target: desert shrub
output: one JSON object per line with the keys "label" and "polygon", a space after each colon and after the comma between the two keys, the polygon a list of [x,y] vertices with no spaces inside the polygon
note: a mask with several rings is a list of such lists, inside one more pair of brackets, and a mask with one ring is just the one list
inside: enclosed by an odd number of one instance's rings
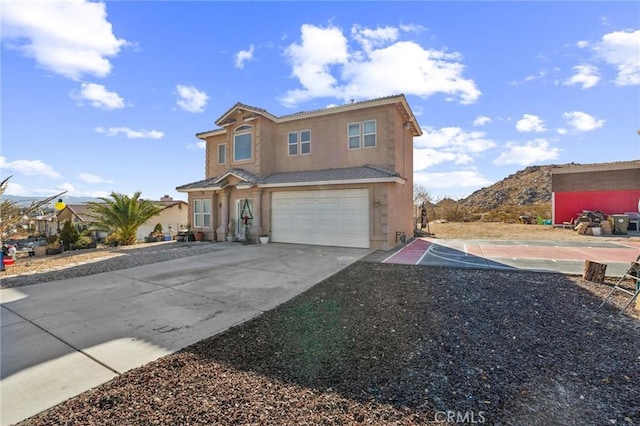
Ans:
{"label": "desert shrub", "polygon": [[116,246],[120,244],[120,242],[121,238],[119,233],[117,232],[111,232],[105,239],[105,244],[112,246]]}

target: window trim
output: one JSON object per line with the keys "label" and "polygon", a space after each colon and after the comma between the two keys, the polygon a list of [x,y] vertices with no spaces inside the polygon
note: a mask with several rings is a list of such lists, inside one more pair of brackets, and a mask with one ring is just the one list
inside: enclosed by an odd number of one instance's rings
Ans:
{"label": "window trim", "polygon": [[[311,153],[311,144],[312,140],[311,135],[311,131],[310,129],[300,130],[299,146],[299,150],[300,154],[298,155],[310,155]],[[309,148],[309,152],[305,153],[304,153],[302,148],[303,144],[308,144]],[[303,141],[302,134],[305,133],[305,132],[309,134],[309,138],[308,141]]]}
{"label": "window trim", "polygon": [[[295,156],[299,155],[299,136],[297,131],[293,131],[295,132],[289,132],[287,136],[287,150],[288,156]],[[291,136],[295,134],[295,141],[293,144],[291,141]],[[295,153],[292,154],[291,151],[292,147],[295,147]]]}
{"label": "window trim", "polygon": [[[241,125],[234,130],[233,141],[233,163],[245,162],[253,160],[253,127],[249,125]],[[249,135],[250,139],[249,153],[249,157],[247,158],[238,159],[236,156],[237,152],[236,151],[236,145],[237,141],[236,138],[240,136],[244,136],[245,135]]]}
{"label": "window trim", "polygon": [[[227,160],[226,143],[222,143],[224,144],[218,144],[217,147],[217,164],[226,164]],[[221,148],[225,148],[224,149],[223,161],[221,163],[220,160]]]}
{"label": "window trim", "polygon": [[[362,147],[361,135],[362,133],[362,127],[361,122],[353,122],[347,124],[347,133],[348,137],[347,140],[347,144],[348,150],[352,150],[361,149]],[[358,134],[356,135],[351,135],[350,132],[350,128],[353,124],[358,126]],[[358,146],[356,147],[351,147],[351,138],[355,138],[356,136],[358,139]]]}
{"label": "window trim", "polygon": [[[370,120],[367,120],[362,122],[362,146],[364,149],[371,148],[375,148],[377,145],[377,121],[374,119]],[[372,133],[365,133],[365,123],[370,123],[373,122],[374,124],[374,132]],[[373,135],[374,137],[374,144],[370,146],[366,146],[366,136],[370,136]]]}
{"label": "window trim", "polygon": [[[195,228],[199,228],[210,229],[212,226],[211,218],[212,220],[212,204],[211,199],[193,199],[193,223]],[[209,216],[209,226],[205,226],[205,216]],[[205,204],[209,204],[208,213],[205,208],[204,209]],[[201,218],[201,221],[197,220]],[[197,207],[200,206],[200,208]]]}
{"label": "window trim", "polygon": [[[312,141],[310,129],[303,129],[305,130],[293,131],[287,133],[287,152],[288,156],[311,155],[311,145]],[[308,140],[304,141],[302,137],[303,133],[308,133]],[[303,145],[308,145],[308,152],[303,152]],[[291,139],[292,135],[295,135],[295,140],[293,143]],[[295,147],[295,153],[291,153],[292,147]]]}

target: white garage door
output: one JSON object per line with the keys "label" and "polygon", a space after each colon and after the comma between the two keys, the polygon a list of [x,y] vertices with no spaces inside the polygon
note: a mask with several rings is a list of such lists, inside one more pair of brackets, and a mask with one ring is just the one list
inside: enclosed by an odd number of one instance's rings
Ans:
{"label": "white garage door", "polygon": [[272,194],[272,241],[277,242],[349,247],[369,248],[369,204],[368,189],[351,189],[349,190],[331,190],[276,192]]}

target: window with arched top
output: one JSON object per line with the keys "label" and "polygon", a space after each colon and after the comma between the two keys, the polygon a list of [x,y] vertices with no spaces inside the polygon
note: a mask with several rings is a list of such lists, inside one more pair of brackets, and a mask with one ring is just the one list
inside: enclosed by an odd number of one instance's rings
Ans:
{"label": "window with arched top", "polygon": [[233,161],[239,161],[250,160],[252,157],[252,126],[248,125],[243,125],[238,127],[234,130],[233,153]]}

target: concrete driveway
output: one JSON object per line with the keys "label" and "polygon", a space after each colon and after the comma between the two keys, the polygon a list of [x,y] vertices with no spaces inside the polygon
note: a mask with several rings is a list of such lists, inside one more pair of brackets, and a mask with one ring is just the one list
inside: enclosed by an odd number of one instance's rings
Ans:
{"label": "concrete driveway", "polygon": [[370,250],[281,244],[247,245],[220,243],[216,252],[122,270],[22,287],[0,290],[1,352],[0,409],[2,426],[28,418],[80,393],[105,382],[128,370],[145,364],[243,322],[279,305],[368,254]]}

